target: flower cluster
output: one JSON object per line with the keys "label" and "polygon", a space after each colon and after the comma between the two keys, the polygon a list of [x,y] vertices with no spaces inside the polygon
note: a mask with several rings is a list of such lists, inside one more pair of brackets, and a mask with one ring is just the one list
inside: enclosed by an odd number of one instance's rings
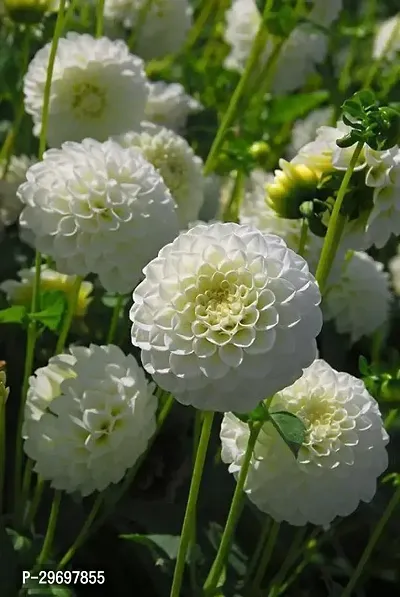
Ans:
{"label": "flower cluster", "polygon": [[128,468],[133,466],[144,451],[156,428],[155,414],[157,407],[157,398],[153,395],[154,385],[148,383],[143,372],[131,355],[125,356],[118,347],[112,345],[104,346],[92,345],[88,348],[78,347],[71,348],[69,352],[52,358],[47,366],[37,370],[30,380],[23,431],[25,453],[35,461],[35,469],[43,479],[50,480],[52,487],[70,492],[78,492],[84,496],[96,491],[103,491],[110,483],[119,483]]}

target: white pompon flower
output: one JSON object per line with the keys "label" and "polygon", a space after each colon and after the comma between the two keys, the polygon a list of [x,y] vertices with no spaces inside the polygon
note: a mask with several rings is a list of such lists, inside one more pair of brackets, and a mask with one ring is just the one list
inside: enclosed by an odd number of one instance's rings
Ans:
{"label": "white pompon flower", "polygon": [[145,159],[153,165],[159,172],[177,205],[177,214],[181,228],[185,228],[189,221],[198,218],[199,212],[204,200],[204,178],[202,173],[203,165],[202,159],[195,155],[192,149],[184,138],[171,130],[143,121],[140,132],[128,132],[116,138],[116,141],[124,147],[137,147],[142,153]]}
{"label": "white pompon flower", "polygon": [[363,336],[369,336],[382,327],[388,321],[391,298],[389,286],[389,276],[383,269],[383,264],[374,260],[367,253],[355,252],[343,263],[341,273],[336,279],[332,279],[326,290],[322,307],[325,320],[333,320],[336,328],[339,333],[349,334],[353,343],[357,341]]}
{"label": "white pompon flower", "polygon": [[173,130],[178,133],[185,128],[188,116],[191,114],[202,110],[202,105],[196,100],[185,92],[184,88],[181,84],[175,83],[170,84],[163,81],[150,82],[150,91],[145,110],[145,116],[146,120]]}
{"label": "white pompon flower", "polygon": [[[58,147],[65,141],[79,141],[89,137],[105,142],[109,137],[137,128],[143,118],[149,91],[149,87],[145,73],[143,61],[130,53],[127,45],[122,40],[112,41],[104,37],[97,40],[90,35],[71,32],[64,38],[60,39],[56,56],[51,87],[47,141],[49,146]],[[34,134],[39,136],[42,124],[42,114],[44,91],[51,44],[49,43],[37,52],[30,64],[24,79],[25,109],[32,116],[34,123]]]}
{"label": "white pompon flower", "polygon": [[52,358],[47,367],[41,368],[31,377],[25,412],[23,435],[25,440],[24,447],[26,454],[35,461],[35,471],[56,489],[88,495],[95,491],[102,491],[112,483],[118,483],[146,449],[148,442],[156,428],[157,398],[153,395],[154,384],[148,383],[143,372],[132,355],[126,355],[115,345],[97,346],[92,344],[89,348],[73,346],[69,352]]}
{"label": "white pompon flower", "polygon": [[225,13],[226,25],[224,32],[224,39],[231,49],[225,61],[225,66],[231,70],[243,71],[247,60],[250,54],[252,45],[256,36],[261,20],[260,13],[254,0],[233,0],[231,6]]}
{"label": "white pompon flower", "polygon": [[322,126],[328,125],[333,115],[333,108],[330,106],[315,110],[308,114],[304,119],[296,121],[293,126],[292,133],[292,139],[288,149],[288,154],[291,159],[308,143],[309,143],[315,139],[318,129]]}
{"label": "white pompon flower", "polygon": [[26,179],[26,173],[28,169],[36,160],[25,155],[17,156],[13,155],[7,168],[7,173],[3,179],[5,164],[0,164],[0,225],[9,226],[16,222],[22,210],[23,205],[17,195],[18,186]]}
{"label": "white pompon flower", "polygon": [[373,59],[379,59],[384,56],[389,61],[395,60],[397,52],[400,50],[400,13],[385,21],[378,26],[373,45]]}
{"label": "white pompon flower", "polygon": [[120,22],[126,27],[137,30],[135,42],[135,51],[146,60],[161,58],[166,55],[178,52],[182,48],[192,24],[192,17],[193,11],[188,0],[151,0],[150,4],[148,0],[106,0],[104,13],[106,18],[110,21],[112,27],[116,20]]}
{"label": "white pompon flower", "polygon": [[302,369],[314,360],[316,347],[315,339],[321,330],[320,293],[305,261],[287,247],[283,240],[276,236],[263,234],[255,228],[231,223],[216,223],[209,225],[199,225],[184,233],[160,251],[159,256],[144,268],[145,278],[134,291],[130,316],[132,323],[132,343],[142,349],[142,365],[161,387],[172,392],[178,401],[206,410],[249,412],[260,401],[300,377]]}
{"label": "white pompon flower", "polygon": [[27,182],[20,186],[18,194],[25,206],[20,219],[21,226],[34,234],[34,246],[41,252],[52,257],[56,263],[57,270],[62,273],[85,276],[90,273],[97,274],[106,291],[125,293],[132,291],[142,275],[141,270],[157,253],[161,247],[175,238],[179,230],[175,204],[160,175],[150,163],[146,161],[137,148],[123,148],[112,140],[102,143],[86,138],[82,143],[67,142],[59,149],[53,149],[45,152],[43,161],[31,167],[27,173]]}
{"label": "white pompon flower", "polygon": [[[370,502],[375,494],[377,478],[384,472],[388,464],[386,445],[389,439],[383,425],[377,402],[368,393],[362,381],[346,373],[337,372],[322,360],[316,360],[295,383],[276,394],[271,405],[271,410],[291,412],[300,418],[306,426],[306,438],[300,449],[297,459],[270,422],[265,423],[258,437],[245,488],[248,497],[261,511],[270,514],[277,522],[286,521],[293,525],[300,526],[310,523],[320,526],[328,525],[338,516],[347,516],[354,512],[361,501]],[[224,417],[221,428],[222,458],[236,478],[240,472],[249,436],[249,426],[228,412]]]}

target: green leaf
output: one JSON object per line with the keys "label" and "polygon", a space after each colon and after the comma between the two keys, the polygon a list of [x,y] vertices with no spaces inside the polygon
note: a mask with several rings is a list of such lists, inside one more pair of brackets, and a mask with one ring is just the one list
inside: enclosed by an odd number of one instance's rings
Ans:
{"label": "green leaf", "polygon": [[14,306],[4,309],[0,311],[0,323],[22,323],[27,315],[27,311],[25,307],[18,305],[14,305]]}
{"label": "green leaf", "polygon": [[53,331],[57,330],[63,318],[67,305],[67,299],[65,294],[61,291],[46,291],[41,294],[41,311],[30,315],[30,319],[34,319]]}
{"label": "green leaf", "polygon": [[0,593],[1,597],[14,597],[17,593],[16,589],[18,582],[17,574],[18,568],[17,555],[14,550],[12,541],[2,521],[0,519]]}
{"label": "green leaf", "polygon": [[275,428],[296,457],[302,444],[304,443],[306,432],[306,428],[303,422],[297,416],[292,413],[283,411],[269,412],[270,419]]}
{"label": "green leaf", "polygon": [[370,373],[370,368],[367,359],[362,355],[360,355],[358,363],[358,367],[360,372],[363,376],[368,376]]}
{"label": "green leaf", "polygon": [[[133,534],[122,534],[120,538],[139,543],[148,547],[154,555],[161,555],[166,556],[171,560],[175,560],[177,557],[179,547],[180,537],[172,535],[155,535]],[[189,554],[187,555],[187,562],[189,558]]]}
{"label": "green leaf", "polygon": [[324,102],[328,99],[329,95],[328,91],[321,90],[312,93],[289,95],[291,96],[278,97],[272,100],[270,104],[269,121],[274,124],[282,124],[294,121],[304,116]]}
{"label": "green leaf", "polygon": [[48,596],[61,597],[74,597],[75,593],[69,586],[51,585],[39,585],[36,587],[31,587],[27,589],[26,594],[33,597],[44,597]]}

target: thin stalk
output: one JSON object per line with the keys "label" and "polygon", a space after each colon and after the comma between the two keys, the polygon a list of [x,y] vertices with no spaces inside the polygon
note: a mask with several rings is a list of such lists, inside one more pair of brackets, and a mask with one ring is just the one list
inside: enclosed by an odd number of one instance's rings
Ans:
{"label": "thin stalk", "polygon": [[31,504],[24,521],[24,526],[29,529],[34,520],[39,506],[43,491],[44,487],[44,480],[38,476],[37,478],[36,484]]}
{"label": "thin stalk", "polygon": [[305,218],[303,218],[301,228],[298,250],[297,252],[299,255],[304,257],[304,254],[308,237],[309,226],[308,225],[308,220]]}
{"label": "thin stalk", "polygon": [[75,313],[82,281],[82,277],[76,275],[76,279],[72,288],[70,294],[68,298],[68,304],[67,311],[64,317],[60,333],[58,339],[55,351],[55,354],[58,354],[62,352],[64,348],[73,319]]}
{"label": "thin stalk", "polygon": [[277,595],[281,595],[286,592],[287,588],[291,585],[306,567],[311,560],[317,546],[320,547],[326,540],[323,538],[316,539],[316,537],[321,530],[317,527],[311,534],[310,536],[303,545],[301,551],[299,552],[303,554],[303,558],[296,568],[283,585],[279,587]]}
{"label": "thin stalk", "polygon": [[84,542],[88,535],[91,527],[103,503],[103,499],[101,494],[98,495],[88,516],[77,537],[72,545],[65,554],[60,561],[57,567],[57,571],[63,569],[68,563],[72,559],[76,552]]}
{"label": "thin stalk", "polygon": [[128,41],[128,46],[130,50],[133,50],[136,42],[138,33],[144,25],[149,12],[151,10],[154,0],[147,0],[142,6],[139,10],[137,21],[133,27],[130,35]]}
{"label": "thin stalk", "polygon": [[189,33],[184,49],[185,53],[191,50],[203,32],[206,24],[209,19],[214,11],[217,11],[218,5],[221,0],[205,0],[202,4],[201,9]]}
{"label": "thin stalk", "polygon": [[274,549],[279,532],[280,528],[280,523],[273,521],[271,530],[267,541],[262,556],[251,586],[250,590],[249,595],[254,596],[258,595],[260,590],[260,586],[263,580]]}
{"label": "thin stalk", "polygon": [[246,450],[237,481],[227,520],[216,556],[204,585],[205,592],[210,593],[217,587],[221,574],[224,565],[226,560],[237,523],[238,522],[245,496],[244,489],[246,480],[257,439],[262,426],[261,422],[250,425],[250,434]]}
{"label": "thin stalk", "polygon": [[116,303],[113,309],[110,325],[107,336],[106,343],[111,345],[114,341],[117,329],[123,303],[124,299],[124,295],[119,294],[117,297]]}
{"label": "thin stalk", "polygon": [[204,414],[202,428],[194,467],[191,482],[181,535],[177,558],[171,590],[170,597],[178,597],[180,596],[186,557],[192,532],[193,525],[193,521],[196,515],[197,502],[203,470],[212,428],[214,416],[213,412],[206,411]]}
{"label": "thin stalk", "polygon": [[349,597],[354,589],[365,567],[368,562],[373,551],[387,523],[400,501],[400,485],[393,495],[372,534],[367,544],[358,564],[353,572],[349,582],[344,590],[341,597]]}
{"label": "thin stalk", "polygon": [[244,172],[240,170],[235,173],[234,185],[228,202],[223,211],[222,218],[224,222],[230,222],[228,221],[238,222],[239,213],[240,209],[240,204],[242,199],[244,187],[245,177]]}
{"label": "thin stalk", "polygon": [[320,289],[322,294],[328,278],[341,238],[346,221],[346,217],[341,214],[341,209],[350,180],[364,144],[361,140],[357,145],[352,157],[348,168],[344,176],[337,195],[329,222],[328,227],[318,265],[316,273],[316,279],[319,284]]}
{"label": "thin stalk", "polygon": [[263,97],[269,91],[270,87],[275,71],[280,53],[283,45],[286,40],[284,39],[278,41],[275,45],[272,52],[260,74],[254,85],[254,92],[260,93]]}
{"label": "thin stalk", "polygon": [[295,536],[287,555],[278,572],[272,581],[270,591],[269,589],[268,597],[277,597],[279,593],[279,590],[289,570],[303,550],[299,549],[304,540],[308,528],[305,526],[299,528],[296,532]]}
{"label": "thin stalk", "polygon": [[26,506],[28,502],[30,492],[32,475],[33,466],[33,462],[31,459],[27,459],[23,476],[20,506],[19,516],[23,522],[26,515]]}
{"label": "thin stalk", "polygon": [[48,525],[43,545],[37,561],[37,566],[42,567],[48,560],[51,554],[52,547],[54,538],[57,521],[58,517],[60,504],[62,496],[62,492],[60,490],[56,490],[54,494]]}
{"label": "thin stalk", "polygon": [[11,157],[14,145],[15,139],[19,131],[25,112],[25,108],[22,100],[21,103],[16,113],[15,119],[12,126],[9,130],[6,137],[2,147],[0,151],[0,164],[6,164],[1,174],[1,178],[4,180],[7,174],[8,169],[7,164],[9,161],[9,157]]}
{"label": "thin stalk", "polygon": [[391,409],[386,417],[384,421],[384,426],[387,431],[395,421],[398,413],[399,411],[399,409]]}
{"label": "thin stalk", "polygon": [[265,515],[260,534],[259,538],[257,542],[256,548],[247,567],[246,574],[244,581],[244,585],[246,586],[253,575],[253,574],[256,569],[264,547],[265,543],[267,539],[271,524],[271,519]]}
{"label": "thin stalk", "polygon": [[104,8],[105,0],[97,0],[96,19],[96,29],[95,34],[96,38],[98,38],[102,37],[104,28]]}
{"label": "thin stalk", "polygon": [[209,153],[204,168],[204,174],[209,175],[213,170],[217,156],[221,148],[228,130],[235,119],[238,109],[240,101],[246,90],[253,75],[261,54],[264,48],[267,34],[264,24],[264,18],[272,6],[273,0],[267,0],[264,10],[263,17],[260,23],[259,28],[248,59],[243,73],[232,96],[227,109],[223,117]]}

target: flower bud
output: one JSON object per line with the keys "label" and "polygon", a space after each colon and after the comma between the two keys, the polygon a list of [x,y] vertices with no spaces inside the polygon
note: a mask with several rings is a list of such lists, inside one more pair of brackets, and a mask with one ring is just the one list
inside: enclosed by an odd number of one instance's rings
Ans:
{"label": "flower bud", "polygon": [[281,170],[276,170],[274,181],[266,186],[267,194],[267,204],[281,217],[289,219],[297,219],[303,217],[300,207],[304,202],[313,200],[315,196],[317,187],[320,177],[319,171],[303,164],[295,164],[282,159],[278,162]]}
{"label": "flower bud", "polygon": [[3,3],[6,10],[11,19],[17,23],[26,24],[30,24],[39,23],[42,19],[45,13],[53,11],[58,9],[58,1],[52,0],[4,0]]}
{"label": "flower bud", "polygon": [[253,143],[249,149],[249,153],[252,158],[257,161],[260,165],[264,164],[270,153],[270,146],[266,142],[262,141],[258,141]]}

